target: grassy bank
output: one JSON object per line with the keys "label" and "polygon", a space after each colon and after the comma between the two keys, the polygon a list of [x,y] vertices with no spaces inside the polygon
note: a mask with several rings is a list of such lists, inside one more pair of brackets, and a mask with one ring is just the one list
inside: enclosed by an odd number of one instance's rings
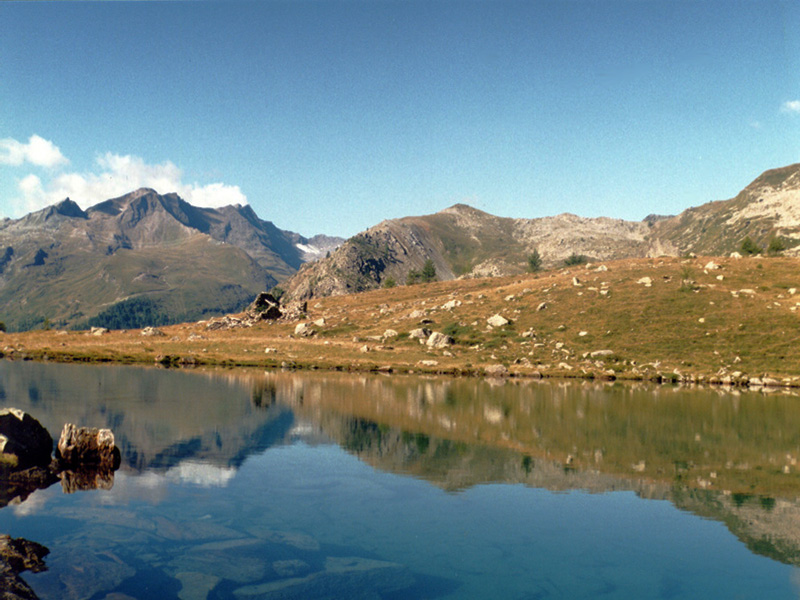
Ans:
{"label": "grassy bank", "polygon": [[[162,327],[163,336],[143,336],[140,330],[112,331],[99,336],[84,332],[38,331],[1,335],[0,346],[5,357],[55,360],[311,368],[362,371],[426,372],[458,374],[508,373],[513,376],[677,380],[740,384],[800,385],[800,346],[797,335],[800,304],[800,260],[793,258],[699,258],[686,259],[668,258],[630,260],[580,266],[508,278],[477,279],[404,286],[355,295],[312,300],[302,321],[264,322],[248,328],[210,329],[205,322]],[[434,350],[408,335],[420,327],[451,335],[455,344]],[[298,322],[306,322],[314,334],[307,337],[294,334]],[[510,323],[492,328],[486,320],[497,313]]]}

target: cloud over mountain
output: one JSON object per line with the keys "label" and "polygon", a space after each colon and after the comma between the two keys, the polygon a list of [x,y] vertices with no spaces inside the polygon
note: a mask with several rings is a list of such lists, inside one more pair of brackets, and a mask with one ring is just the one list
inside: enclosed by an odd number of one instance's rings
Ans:
{"label": "cloud over mountain", "polygon": [[[247,204],[247,198],[238,186],[217,182],[205,184],[184,182],[182,169],[169,160],[159,164],[151,164],[137,156],[107,152],[96,157],[92,171],[84,172],[58,170],[45,173],[30,173],[17,180],[18,195],[11,210],[13,217],[41,209],[69,197],[84,208],[98,203],[108,198],[120,196],[133,189],[144,188],[157,189],[165,193],[174,192],[195,206],[214,208],[235,204]],[[55,144],[37,135],[32,135],[27,145],[12,139],[0,140],[0,165],[19,166],[29,164],[53,168],[69,164],[69,160],[63,156]]]}
{"label": "cloud over mountain", "polygon": [[28,143],[23,143],[11,138],[0,139],[0,164],[18,166],[27,163],[37,166],[46,167],[55,167],[69,162],[63,155],[58,147],[50,141],[35,134],[29,138]]}

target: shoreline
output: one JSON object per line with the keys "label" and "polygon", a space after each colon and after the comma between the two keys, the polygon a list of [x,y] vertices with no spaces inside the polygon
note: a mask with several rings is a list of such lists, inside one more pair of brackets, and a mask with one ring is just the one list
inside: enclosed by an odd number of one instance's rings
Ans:
{"label": "shoreline", "polygon": [[800,259],[785,257],[763,259],[665,258],[633,259],[516,276],[439,282],[310,300],[305,312],[275,320],[252,321],[231,315],[198,322],[143,329],[78,331],[42,330],[0,334],[0,358],[78,363],[155,364],[170,367],[241,367],[363,373],[368,372],[498,378],[618,381],[708,385],[721,388],[763,390],[800,388]]}

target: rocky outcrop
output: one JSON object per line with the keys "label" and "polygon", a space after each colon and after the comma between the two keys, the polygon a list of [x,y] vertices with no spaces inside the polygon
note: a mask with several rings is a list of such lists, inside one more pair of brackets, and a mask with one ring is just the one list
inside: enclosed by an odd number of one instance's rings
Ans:
{"label": "rocky outcrop", "polygon": [[12,538],[7,535],[0,535],[0,599],[5,600],[34,600],[38,598],[32,589],[20,576],[23,571],[40,572],[46,570],[43,558],[50,553],[48,549],[40,544],[20,538]]}
{"label": "rocky outcrop", "polygon": [[691,252],[701,255],[724,256],[740,249],[744,239],[748,237],[758,246],[766,250],[773,237],[779,239],[785,247],[784,255],[800,255],[800,163],[764,172],[732,199],[712,202],[688,209],[676,216],[659,220],[653,224],[651,237],[669,243],[682,254]]}
{"label": "rocky outcrop", "polygon": [[255,299],[248,308],[246,312],[247,316],[256,320],[275,320],[281,318],[282,314],[278,301],[272,295],[267,292],[261,292]]}

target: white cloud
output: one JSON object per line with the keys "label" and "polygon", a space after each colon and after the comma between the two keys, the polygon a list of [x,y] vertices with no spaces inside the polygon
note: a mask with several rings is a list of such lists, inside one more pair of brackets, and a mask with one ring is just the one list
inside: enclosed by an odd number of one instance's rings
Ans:
{"label": "white cloud", "polygon": [[216,208],[231,204],[247,204],[247,199],[239,187],[217,182],[204,185],[184,183],[182,170],[170,161],[159,164],[149,164],[137,156],[107,153],[96,158],[97,172],[82,173],[72,172],[58,174],[44,184],[37,175],[28,175],[17,183],[20,195],[16,202],[17,216],[39,209],[68,197],[85,208],[108,199],[121,196],[142,187],[151,188],[162,194],[174,192],[188,202],[197,206]]}
{"label": "white cloud", "polygon": [[796,114],[800,114],[800,100],[793,100],[784,102],[781,106],[781,112],[785,113]]}
{"label": "white cloud", "polygon": [[12,138],[0,139],[0,164],[19,166],[26,162],[35,165],[49,168],[67,164],[69,161],[64,157],[59,148],[49,141],[35,134],[29,138],[27,145]]}

